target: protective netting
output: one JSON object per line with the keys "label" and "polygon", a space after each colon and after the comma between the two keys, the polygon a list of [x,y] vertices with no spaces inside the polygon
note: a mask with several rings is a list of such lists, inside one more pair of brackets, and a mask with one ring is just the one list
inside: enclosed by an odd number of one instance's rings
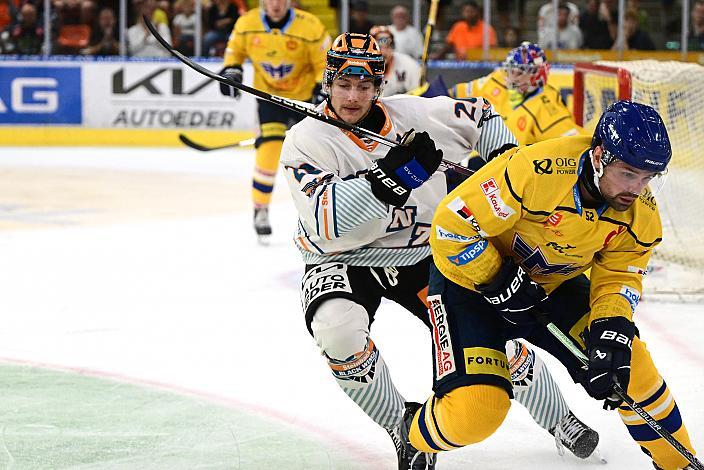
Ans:
{"label": "protective netting", "polygon": [[[654,253],[654,267],[653,277],[657,277],[658,263],[677,264],[667,269],[669,280],[658,283],[661,289],[677,292],[704,290],[701,276],[704,271],[704,211],[699,207],[704,196],[704,91],[704,67],[697,64],[669,61],[642,60],[625,62],[599,61],[597,65],[609,67],[612,71],[602,69],[597,71],[585,70],[583,96],[575,96],[575,100],[583,100],[583,123],[586,128],[593,130],[603,110],[618,98],[628,99],[653,106],[659,113],[665,122],[673,148],[673,158],[669,168],[667,183],[657,196],[663,225],[663,241]],[[628,79],[630,83],[631,96],[619,96],[619,90],[628,89]],[[631,73],[619,78],[617,72],[619,67]]]}

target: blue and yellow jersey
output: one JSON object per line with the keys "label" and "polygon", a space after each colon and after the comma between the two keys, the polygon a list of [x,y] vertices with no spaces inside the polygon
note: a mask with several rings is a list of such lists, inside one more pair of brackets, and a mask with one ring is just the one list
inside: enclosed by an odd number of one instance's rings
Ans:
{"label": "blue and yellow jersey", "polygon": [[605,205],[596,209],[583,207],[578,184],[578,175],[589,158],[590,136],[573,136],[537,143],[531,146],[514,148],[491,161],[444,198],[437,208],[433,221],[430,242],[435,263],[446,278],[471,290],[476,290],[474,285],[489,282],[497,273],[503,257],[511,256],[549,293],[561,283],[591,268],[591,320],[604,316],[622,316],[630,318],[640,298],[641,284],[652,250],[661,241],[661,223],[654,197],[646,190],[627,211],[619,212]]}
{"label": "blue and yellow jersey", "polygon": [[266,21],[262,9],[252,9],[238,19],[229,38],[224,58],[224,66],[240,65],[248,58],[254,65],[254,87],[265,92],[291,99],[307,101],[311,98],[313,88],[316,82],[322,81],[325,64],[326,52],[330,44],[330,38],[321,21],[312,14],[296,9],[291,9],[288,21],[279,29],[271,29]]}
{"label": "blue and yellow jersey", "polygon": [[522,145],[526,145],[556,137],[583,134],[583,130],[575,122],[570,112],[563,101],[558,90],[549,84],[524,98],[517,103],[512,103],[510,93],[506,85],[506,77],[504,72],[500,69],[488,75],[470,82],[457,84],[449,90],[450,96],[459,99],[471,97],[482,97],[490,101],[495,110],[504,118],[506,124]]}

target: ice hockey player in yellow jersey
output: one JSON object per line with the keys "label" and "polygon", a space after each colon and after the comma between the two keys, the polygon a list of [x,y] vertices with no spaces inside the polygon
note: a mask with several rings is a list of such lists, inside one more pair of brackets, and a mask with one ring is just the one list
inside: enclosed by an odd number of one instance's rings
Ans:
{"label": "ice hockey player in yellow jersey", "polygon": [[[254,87],[265,92],[291,99],[317,103],[322,101],[321,84],[325,67],[325,59],[330,39],[321,20],[309,13],[290,7],[290,0],[261,0],[260,8],[251,10],[237,20],[227,45],[221,75],[242,82],[242,63],[248,58],[254,66]],[[253,179],[254,227],[258,236],[262,239],[271,234],[268,211],[279,161],[279,157],[286,130],[292,125],[301,120],[303,116],[268,102],[258,101],[259,133],[255,143],[256,159]],[[221,83],[221,94],[235,98],[239,97],[239,91]]]}
{"label": "ice hockey player in yellow jersey", "polygon": [[[657,469],[670,470],[689,468],[688,462],[612,392],[616,382],[683,445],[694,453],[676,402],[640,338],[634,323],[634,314],[641,295],[641,283],[653,248],[662,240],[661,222],[654,195],[672,154],[664,123],[653,107],[619,100],[603,113],[592,138],[585,136],[563,137],[509,150],[491,161],[444,198],[433,217],[430,241],[433,255],[428,296],[434,317],[442,319],[443,342],[434,344],[435,392],[416,413],[410,431],[410,443],[422,452],[439,452],[482,441],[496,431],[508,412],[512,390],[503,346],[508,339],[522,337],[554,355],[593,398],[604,401],[605,408],[617,410],[631,436],[652,459]],[[587,369],[533,317],[539,311],[584,350],[589,360]],[[581,274],[591,267],[591,280]]]}
{"label": "ice hockey player in yellow jersey", "polygon": [[581,134],[582,130],[575,122],[570,112],[565,105],[558,90],[547,83],[549,67],[545,53],[536,43],[524,42],[509,53],[501,68],[488,75],[466,83],[457,84],[449,90],[450,96],[459,99],[473,97],[482,97],[488,100],[494,108],[504,119],[506,124],[522,146],[556,137]]}

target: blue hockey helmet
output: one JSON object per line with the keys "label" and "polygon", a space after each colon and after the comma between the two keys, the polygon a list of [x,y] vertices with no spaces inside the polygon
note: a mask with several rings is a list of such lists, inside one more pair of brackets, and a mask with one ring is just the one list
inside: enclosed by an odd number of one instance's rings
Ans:
{"label": "blue hockey helmet", "polygon": [[604,151],[601,161],[605,164],[611,163],[614,159],[618,159],[638,169],[660,173],[665,171],[672,155],[671,145],[664,122],[655,109],[647,105],[630,101],[622,100],[611,104],[602,115],[595,129],[592,142],[592,148],[601,145]]}
{"label": "blue hockey helmet", "polygon": [[[547,82],[549,70],[549,64],[545,53],[537,44],[525,41],[517,47],[511,50],[503,63],[503,68],[507,76],[507,86],[511,89],[517,89],[522,93],[528,93],[533,91],[538,88],[543,87]],[[526,78],[517,82],[512,77],[511,70],[520,70]]]}

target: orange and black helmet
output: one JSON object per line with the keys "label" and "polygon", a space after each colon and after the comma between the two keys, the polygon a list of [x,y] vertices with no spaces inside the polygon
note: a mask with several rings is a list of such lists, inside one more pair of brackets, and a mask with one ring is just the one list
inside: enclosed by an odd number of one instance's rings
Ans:
{"label": "orange and black helmet", "polygon": [[352,33],[342,33],[335,39],[327,53],[324,82],[329,87],[335,78],[342,75],[349,75],[373,79],[375,86],[381,86],[384,79],[385,63],[379,48],[374,38],[370,34]]}

